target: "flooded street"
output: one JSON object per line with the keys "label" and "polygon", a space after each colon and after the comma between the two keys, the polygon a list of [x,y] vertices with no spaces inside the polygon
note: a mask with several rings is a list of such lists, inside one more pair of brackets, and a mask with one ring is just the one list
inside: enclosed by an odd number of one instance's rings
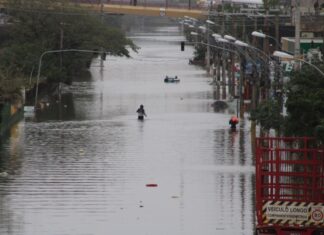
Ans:
{"label": "flooded street", "polygon": [[[138,53],[131,53],[132,58],[107,57],[101,72],[98,61],[94,61],[91,71],[92,81],[75,82],[70,90],[73,101],[62,106],[62,115],[48,116],[41,119],[26,118],[13,129],[10,138],[2,143],[0,161],[0,172],[7,171],[9,176],[0,178],[0,235],[199,235],[252,235],[255,221],[254,206],[254,165],[251,150],[249,119],[242,120],[237,132],[230,132],[228,121],[235,111],[216,112],[212,106],[215,100],[214,87],[210,85],[211,79],[202,68],[187,64],[193,54],[193,48],[187,45],[184,51],[180,51],[181,34],[176,26],[156,28],[148,33],[139,33],[131,37],[140,48]],[[142,122],[137,120],[136,109],[143,103],[148,117]],[[180,77],[180,83],[163,83],[165,75]],[[158,187],[146,187],[155,183]]]}

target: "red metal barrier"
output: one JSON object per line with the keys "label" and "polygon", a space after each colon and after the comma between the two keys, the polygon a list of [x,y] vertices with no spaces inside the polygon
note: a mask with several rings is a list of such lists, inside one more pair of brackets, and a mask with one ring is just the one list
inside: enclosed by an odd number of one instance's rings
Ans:
{"label": "red metal barrier", "polygon": [[256,194],[257,234],[299,235],[317,235],[324,234],[324,148],[316,146],[315,139],[306,137],[300,138],[258,138],[256,144]]}

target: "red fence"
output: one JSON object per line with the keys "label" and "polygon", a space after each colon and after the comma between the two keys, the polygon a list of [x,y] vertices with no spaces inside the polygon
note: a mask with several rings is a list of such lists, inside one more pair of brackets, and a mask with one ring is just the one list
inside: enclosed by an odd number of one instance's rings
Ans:
{"label": "red fence", "polygon": [[258,138],[256,145],[256,206],[258,226],[270,225],[296,227],[324,227],[324,148],[317,147],[314,139],[305,137],[306,138]]}

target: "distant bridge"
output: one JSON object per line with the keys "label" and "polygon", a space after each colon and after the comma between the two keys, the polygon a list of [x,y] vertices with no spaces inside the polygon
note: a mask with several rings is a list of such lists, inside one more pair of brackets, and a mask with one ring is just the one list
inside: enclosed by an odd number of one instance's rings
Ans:
{"label": "distant bridge", "polygon": [[106,13],[123,14],[135,15],[152,16],[168,17],[173,18],[188,16],[196,18],[203,18],[207,17],[207,12],[202,10],[196,9],[192,9],[177,7],[179,8],[164,6],[156,6],[147,4],[143,5],[137,4],[136,6],[123,4],[113,3],[115,4],[104,4],[102,8],[101,5],[87,4],[81,4],[81,5],[89,7],[89,9],[97,11],[102,11]]}
{"label": "distant bridge", "polygon": [[[101,4],[96,1],[94,3],[90,3],[94,1],[82,1],[71,1],[73,6],[77,2],[81,6],[89,10],[90,11],[101,12],[109,14],[126,14],[130,15],[151,16],[155,16],[175,18],[187,16],[199,19],[203,18],[207,18],[207,10],[197,7],[197,5],[192,6],[189,0],[188,4],[172,4],[166,0],[163,2],[155,3],[157,2],[150,3],[149,0],[112,0],[108,2],[110,3]],[[0,0],[0,7],[3,8],[5,7],[5,0]]]}

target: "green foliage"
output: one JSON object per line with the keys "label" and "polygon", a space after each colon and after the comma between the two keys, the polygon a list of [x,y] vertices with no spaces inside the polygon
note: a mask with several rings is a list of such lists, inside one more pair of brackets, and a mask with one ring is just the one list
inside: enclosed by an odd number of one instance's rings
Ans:
{"label": "green foliage", "polygon": [[[266,131],[273,129],[283,133],[286,136],[311,136],[315,137],[324,144],[324,76],[320,74],[317,70],[310,66],[304,65],[300,70],[292,72],[290,80],[286,87],[287,95],[286,105],[287,111],[287,116],[282,118],[280,104],[274,100],[264,102],[259,105],[256,110],[251,111],[251,115],[250,119],[256,121]],[[317,66],[324,72],[324,64],[318,64]]]}
{"label": "green foliage", "polygon": [[324,119],[322,119],[320,124],[315,127],[315,137],[323,143],[324,143]]}
{"label": "green foliage", "polygon": [[267,9],[272,8],[278,5],[280,1],[278,0],[263,0],[264,8]]}
{"label": "green foliage", "polygon": [[[13,20],[12,28],[10,27],[8,40],[0,41],[0,75],[12,77],[23,76],[27,77],[33,69],[37,69],[40,56],[43,52],[50,50],[67,49],[72,49],[99,50],[102,48],[109,54],[119,56],[129,56],[128,47],[136,51],[136,47],[119,29],[110,27],[109,28],[102,24],[98,16],[91,15],[79,7],[69,4],[67,0],[30,0],[26,1],[18,0],[8,0],[7,8]],[[63,82],[70,83],[72,75],[89,66],[91,59],[98,55],[94,54],[66,52],[68,53],[54,53],[45,55],[43,59],[42,76],[46,76],[49,82]]]}
{"label": "green foliage", "polygon": [[228,12],[232,13],[239,12],[240,8],[241,7],[235,6],[229,3],[226,3],[222,5],[222,9],[224,12]]}
{"label": "green foliage", "polygon": [[283,117],[281,113],[281,108],[277,101],[273,100],[268,100],[270,101],[265,101],[259,104],[257,108],[256,109],[251,111],[250,118],[251,120],[256,121],[257,124],[260,124],[264,131],[268,131],[271,129],[276,129],[279,133],[281,129],[283,124]]}
{"label": "green foliage", "polygon": [[204,61],[205,59],[206,46],[202,44],[197,44],[195,47],[194,56],[194,60],[199,61]]}
{"label": "green foliage", "polygon": [[[287,88],[288,89],[286,106],[288,115],[285,124],[285,129],[286,135],[301,136],[312,136],[316,135],[324,140],[322,132],[324,115],[324,77],[318,73],[315,69],[307,65],[304,65],[301,70],[293,72],[292,77]],[[324,67],[322,64],[321,68],[323,71]]]}

